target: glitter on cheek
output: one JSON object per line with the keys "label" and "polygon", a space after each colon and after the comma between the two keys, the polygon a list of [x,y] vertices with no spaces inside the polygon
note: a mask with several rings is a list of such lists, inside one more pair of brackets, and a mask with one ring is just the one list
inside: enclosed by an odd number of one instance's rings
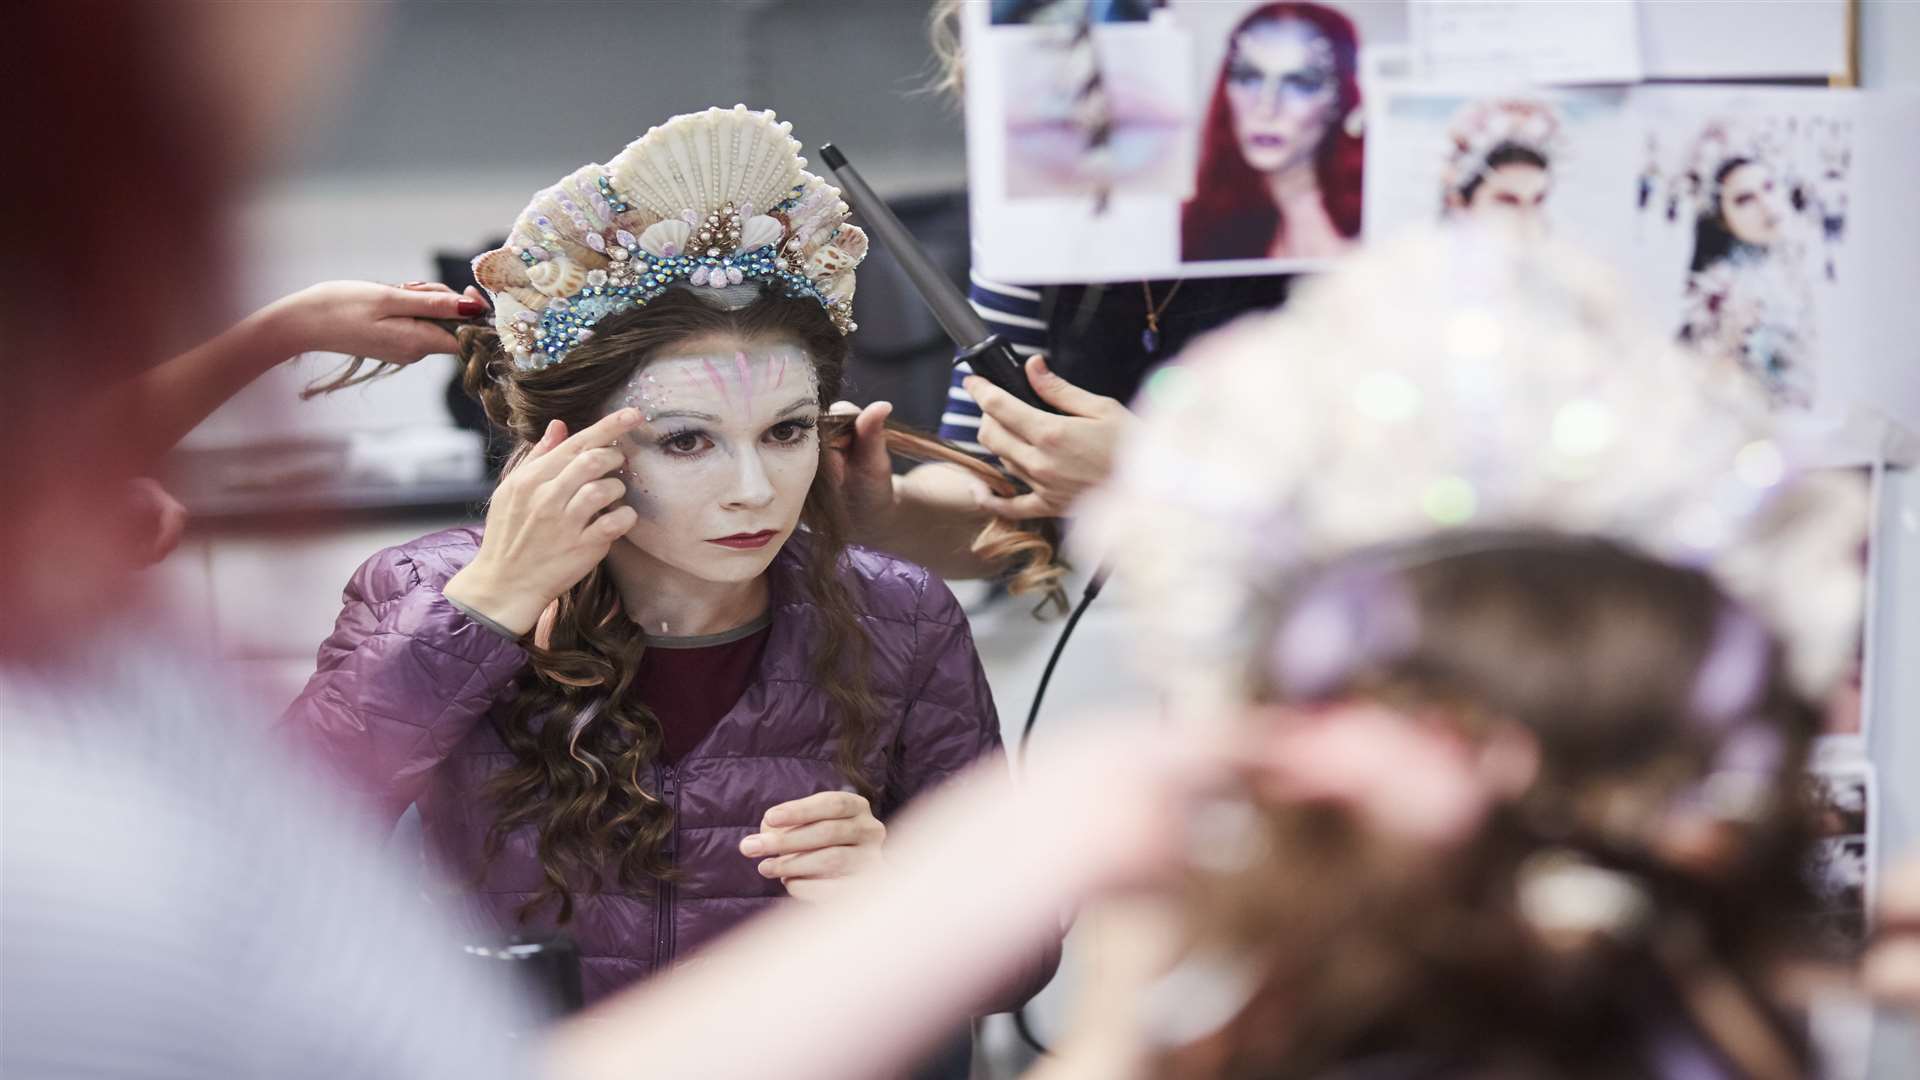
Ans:
{"label": "glitter on cheek", "polygon": [[655,521],[660,515],[659,500],[648,490],[632,477],[626,479],[626,489],[622,499],[623,504],[633,509],[642,521]]}
{"label": "glitter on cheek", "polygon": [[642,454],[643,450],[640,438],[633,432],[621,438],[621,448],[626,455],[626,461],[616,474],[625,487],[620,503],[633,509],[642,521],[653,521],[659,518],[661,510],[658,498],[654,495],[651,484],[643,478]]}

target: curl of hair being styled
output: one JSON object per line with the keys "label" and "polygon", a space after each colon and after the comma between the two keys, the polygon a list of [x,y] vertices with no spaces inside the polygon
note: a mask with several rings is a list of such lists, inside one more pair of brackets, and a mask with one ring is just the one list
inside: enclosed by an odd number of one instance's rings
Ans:
{"label": "curl of hair being styled", "polygon": [[[604,567],[598,567],[554,602],[539,621],[528,647],[530,665],[520,678],[499,734],[516,759],[483,789],[499,810],[484,847],[488,860],[497,855],[514,829],[534,827],[546,886],[520,910],[522,919],[552,901],[562,924],[571,919],[575,894],[600,890],[607,866],[625,888],[644,889],[675,874],[662,846],[673,824],[672,810],[645,790],[662,738],[659,720],[633,690],[645,639],[634,622],[622,616],[619,594]],[[813,359],[823,405],[839,395],[849,346],[817,302],[772,293],[730,312],[677,289],[635,310],[607,317],[562,363],[534,371],[516,368],[491,327],[466,327],[460,333],[465,388],[482,404],[491,423],[516,441],[505,469],[514,468],[555,418],[576,432],[598,420],[608,400],[659,350],[700,335],[725,333],[749,340],[779,337],[799,344]],[[886,780],[864,770],[880,711],[868,682],[870,644],[840,570],[848,526],[837,486],[822,468],[808,492],[801,514],[802,584],[827,624],[814,641],[810,668],[833,704],[837,767],[850,785],[866,797],[875,798]],[[1005,527],[975,546],[998,556],[1031,560],[1021,573],[1027,583],[1058,591],[1051,543],[1024,531]],[[927,455],[981,465],[961,452],[928,439]]]}
{"label": "curl of hair being styled", "polygon": [[[1272,240],[1285,225],[1261,175],[1247,163],[1239,150],[1228,93],[1229,56],[1224,59],[1203,126],[1194,198],[1184,205],[1181,218],[1182,258],[1189,261],[1264,257]],[[1362,137],[1348,132],[1343,121],[1361,104],[1357,70],[1357,34],[1350,20],[1338,11],[1315,3],[1287,0],[1258,7],[1233,28],[1229,42],[1257,23],[1290,19],[1307,23],[1332,45],[1338,91],[1335,117],[1315,154],[1315,170],[1322,203],[1333,225],[1344,238],[1356,237],[1360,231],[1364,145]]]}
{"label": "curl of hair being styled", "polygon": [[[1444,547],[1361,553],[1309,577],[1311,583],[1351,569],[1394,590],[1397,634],[1358,636],[1343,665],[1305,693],[1270,674],[1253,676],[1257,699],[1306,710],[1335,701],[1372,701],[1443,724],[1471,747],[1485,748],[1498,729],[1523,729],[1538,746],[1540,767],[1532,786],[1489,816],[1458,848],[1440,853],[1384,838],[1335,805],[1255,804],[1255,857],[1223,871],[1196,872],[1188,888],[1199,950],[1249,960],[1250,1003],[1207,1041],[1172,1051],[1159,1076],[1312,1077],[1373,1053],[1450,1063],[1445,1075],[1600,1077],[1665,1075],[1670,1038],[1714,1049],[1747,1076],[1804,1076],[1808,1049],[1765,987],[1782,960],[1804,957],[1809,811],[1792,793],[1818,718],[1791,684],[1778,642],[1756,635],[1748,698],[1735,723],[1776,736],[1782,749],[1763,809],[1732,820],[1711,816],[1694,795],[1732,737],[1699,707],[1733,603],[1705,573],[1661,562],[1609,541],[1542,532],[1451,536]],[[1522,881],[1543,854],[1567,854],[1633,881],[1648,902],[1643,917],[1626,930],[1555,939],[1527,918]],[[1277,589],[1262,639],[1276,641],[1314,586]]]}

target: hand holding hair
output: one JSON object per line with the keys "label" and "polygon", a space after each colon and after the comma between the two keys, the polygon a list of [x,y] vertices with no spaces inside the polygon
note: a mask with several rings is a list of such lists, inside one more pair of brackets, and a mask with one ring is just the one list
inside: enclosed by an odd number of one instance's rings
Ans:
{"label": "hand holding hair", "polygon": [[1082,492],[1106,479],[1112,469],[1115,451],[1135,419],[1122,402],[1082,389],[1052,371],[1040,355],[1028,359],[1025,372],[1038,395],[1063,413],[1054,416],[1028,405],[976,375],[969,377],[964,384],[984,412],[979,438],[980,444],[998,457],[1009,472],[1033,490],[1020,495],[990,494],[980,497],[980,507],[999,518],[1011,521],[1061,517]]}
{"label": "hand holding hair", "polygon": [[341,353],[353,358],[340,371],[305,388],[301,397],[308,398],[378,378],[430,355],[456,353],[459,345],[450,328],[485,315],[491,309],[480,290],[471,286],[461,294],[438,282],[410,282],[397,286],[361,281],[334,281],[317,284],[283,299],[268,309],[279,324],[285,355],[312,352]]}
{"label": "hand holding hair", "polygon": [[[890,453],[913,461],[953,465],[964,471],[975,485],[976,501],[989,498],[1011,499],[1020,494],[1015,481],[995,467],[931,435],[886,422],[892,405],[876,402],[857,412],[851,403],[840,402],[822,418],[822,439],[827,451],[826,465],[841,486],[853,515],[867,515],[867,521],[892,515],[898,507],[897,490],[888,460]],[[1067,608],[1060,582],[1066,571],[1057,561],[1053,541],[1035,529],[990,515],[969,545],[976,556],[998,566],[1016,566],[1008,588],[1015,595],[1040,594],[1062,612]]]}
{"label": "hand holding hair", "polygon": [[612,443],[642,422],[641,412],[630,408],[617,411],[571,437],[562,421],[551,422],[541,440],[504,475],[489,504],[484,537],[474,561],[449,579],[442,593],[519,635],[531,631],[548,605],[589,573],[639,520],[634,508],[616,504],[625,493],[625,482],[612,474],[625,465],[625,454]]}

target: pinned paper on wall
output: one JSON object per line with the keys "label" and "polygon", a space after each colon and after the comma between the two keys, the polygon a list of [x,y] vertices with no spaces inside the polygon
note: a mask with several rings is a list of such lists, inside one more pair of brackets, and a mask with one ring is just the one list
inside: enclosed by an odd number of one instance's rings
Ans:
{"label": "pinned paper on wall", "polygon": [[1536,84],[1619,83],[1642,79],[1640,5],[1631,0],[1590,0],[1569,4],[1544,4],[1528,0],[1416,0],[1410,7],[1410,37],[1415,74],[1423,78],[1442,80],[1464,79]]}

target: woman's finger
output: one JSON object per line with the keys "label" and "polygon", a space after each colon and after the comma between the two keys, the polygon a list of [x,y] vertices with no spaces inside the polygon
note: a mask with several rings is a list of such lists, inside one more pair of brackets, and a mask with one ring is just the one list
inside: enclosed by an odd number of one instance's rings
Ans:
{"label": "woman's finger", "polygon": [[818,821],[841,818],[851,818],[869,812],[870,807],[866,799],[852,792],[840,791],[827,791],[773,806],[763,815],[762,830],[795,828]]}
{"label": "woman's finger", "polygon": [[585,535],[596,542],[611,543],[632,530],[639,523],[639,515],[631,506],[619,505],[599,516],[588,526]]}
{"label": "woman's finger", "polygon": [[1029,405],[977,375],[973,375],[964,380],[964,387],[980,407],[983,415],[1028,443],[1039,441],[1043,430],[1056,422],[1058,418]]}
{"label": "woman's finger", "polygon": [[390,317],[381,319],[375,328],[380,335],[380,348],[368,353],[369,358],[393,364],[410,364],[430,355],[455,353],[459,347],[458,338],[435,323],[412,318]]}
{"label": "woman's finger", "polygon": [[783,879],[788,878],[827,878],[844,876],[850,873],[859,865],[860,853],[858,848],[850,846],[837,846],[768,859],[759,863],[758,870],[762,877]]}
{"label": "woman's finger", "polygon": [[543,457],[564,441],[567,436],[566,424],[556,419],[550,421],[541,438],[532,448],[522,463],[529,464]]}
{"label": "woman's finger", "polygon": [[622,497],[625,492],[625,482],[617,478],[610,477],[587,483],[580,487],[567,504],[566,512],[572,519],[583,522],[589,522],[604,509]]}
{"label": "woman's finger", "polygon": [[612,413],[586,428],[565,438],[537,459],[537,477],[544,478],[555,476],[573,460],[583,453],[612,446],[620,436],[643,423],[642,413],[637,408],[625,408]]}
{"label": "woman's finger", "polygon": [[609,447],[601,447],[582,452],[573,458],[549,483],[553,486],[555,497],[564,504],[570,505],[579,491],[612,473],[624,465],[626,458],[621,450]]}
{"label": "woman's finger", "polygon": [[989,417],[981,425],[977,439],[982,447],[999,459],[1004,470],[1031,487],[1040,486],[1034,482],[1038,453],[1033,447],[1011,435]]}
{"label": "woman's finger", "polygon": [[[842,818],[822,821],[791,829],[776,829],[753,834],[743,839],[739,848],[743,855],[756,858],[792,854],[826,847],[855,845],[874,837],[866,818]],[[883,831],[883,826],[874,820],[873,827]]]}

